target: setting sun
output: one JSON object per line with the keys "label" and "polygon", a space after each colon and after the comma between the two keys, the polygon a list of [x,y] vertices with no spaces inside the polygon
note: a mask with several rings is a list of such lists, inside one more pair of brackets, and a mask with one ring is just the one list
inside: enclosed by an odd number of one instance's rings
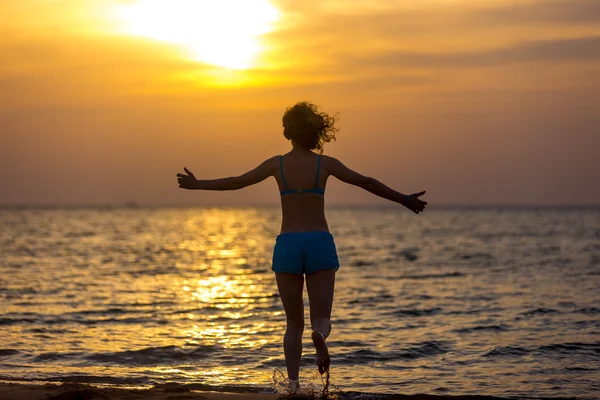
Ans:
{"label": "setting sun", "polygon": [[176,0],[166,1],[156,0],[138,0],[137,2],[119,7],[117,11],[126,33],[182,46],[189,50],[192,58],[205,63],[231,69],[246,69],[254,66],[264,46],[259,37],[271,31],[274,23],[279,17],[279,10],[266,0]]}

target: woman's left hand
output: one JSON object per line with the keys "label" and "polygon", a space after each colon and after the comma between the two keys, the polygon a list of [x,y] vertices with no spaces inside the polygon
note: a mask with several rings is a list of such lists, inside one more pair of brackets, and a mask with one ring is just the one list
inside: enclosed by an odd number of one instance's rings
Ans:
{"label": "woman's left hand", "polygon": [[426,193],[423,191],[421,192],[415,193],[406,196],[406,200],[403,205],[412,211],[417,214],[420,212],[424,211],[427,202],[418,198]]}
{"label": "woman's left hand", "polygon": [[184,167],[186,174],[177,173],[179,187],[185,189],[195,189],[197,186],[197,180],[192,172],[188,170],[188,169]]}

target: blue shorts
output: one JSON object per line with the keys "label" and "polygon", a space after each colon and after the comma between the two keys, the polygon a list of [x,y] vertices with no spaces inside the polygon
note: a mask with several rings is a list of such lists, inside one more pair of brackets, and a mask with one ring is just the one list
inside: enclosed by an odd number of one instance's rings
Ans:
{"label": "blue shorts", "polygon": [[272,265],[272,270],[276,272],[284,272],[298,274],[309,274],[324,269],[339,269],[339,262],[333,237],[329,232],[319,231],[314,231],[310,232],[296,232],[284,233],[277,236],[276,243],[274,249]]}

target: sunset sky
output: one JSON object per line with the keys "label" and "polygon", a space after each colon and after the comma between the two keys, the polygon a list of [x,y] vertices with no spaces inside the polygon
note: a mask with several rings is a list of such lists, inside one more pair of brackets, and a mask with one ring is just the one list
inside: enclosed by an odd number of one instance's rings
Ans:
{"label": "sunset sky", "polygon": [[[325,154],[340,158],[346,165],[404,192],[427,190],[426,200],[433,204],[524,204],[529,205],[600,204],[600,0],[355,0],[351,1],[181,0],[1,0],[0,5],[0,205],[115,204],[133,201],[143,204],[231,205],[276,204],[279,198],[274,179],[237,192],[189,192],[177,188],[176,174],[186,166],[203,179],[241,174],[271,156],[287,152],[290,146],[282,134],[281,117],[286,108],[303,99],[314,102],[330,113],[340,113],[338,140],[325,146]],[[382,200],[331,179],[327,189],[327,204],[383,204]]]}

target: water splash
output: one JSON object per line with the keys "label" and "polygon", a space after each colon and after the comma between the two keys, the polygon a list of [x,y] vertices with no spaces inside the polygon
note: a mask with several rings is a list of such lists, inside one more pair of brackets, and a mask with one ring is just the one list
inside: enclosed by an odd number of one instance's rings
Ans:
{"label": "water splash", "polygon": [[323,388],[321,392],[321,398],[326,399],[335,400],[339,400],[342,392],[340,388],[334,384],[330,379],[330,369],[324,374],[325,378],[321,374],[321,379],[323,384]]}
{"label": "water splash", "polygon": [[304,396],[326,400],[340,400],[342,391],[330,380],[330,372],[328,371],[323,375],[319,375],[317,371],[308,379],[301,379],[297,382],[291,380],[285,376],[282,370],[276,368],[273,372],[273,389],[277,394],[287,396]]}

